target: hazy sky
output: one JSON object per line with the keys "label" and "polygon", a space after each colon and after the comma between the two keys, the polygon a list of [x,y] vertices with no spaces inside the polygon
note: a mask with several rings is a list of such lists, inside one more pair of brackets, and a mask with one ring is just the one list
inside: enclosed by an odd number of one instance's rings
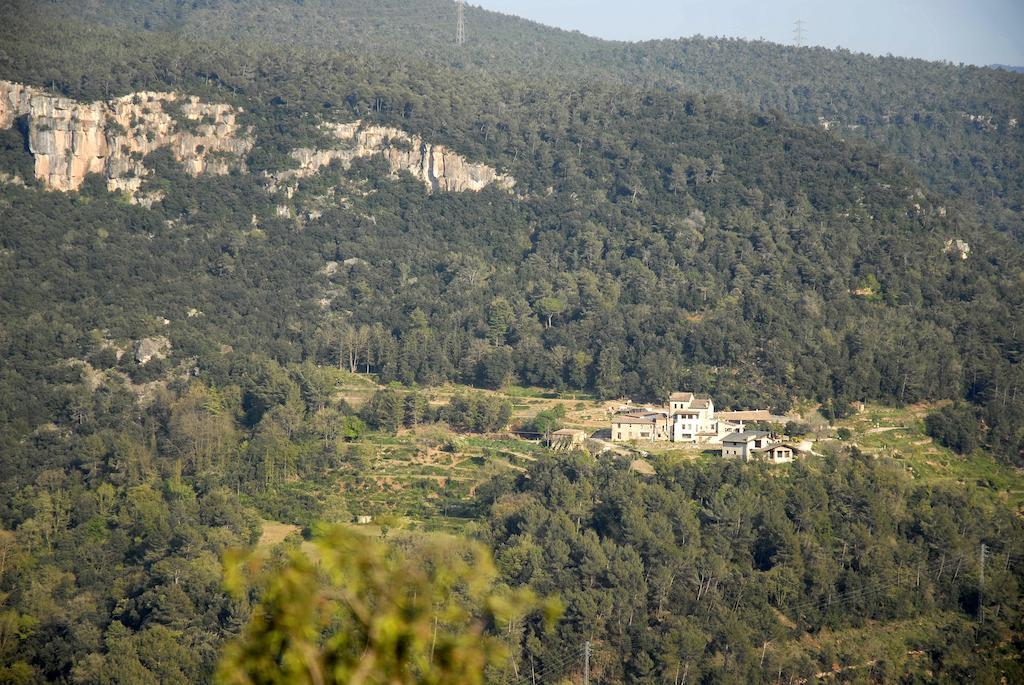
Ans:
{"label": "hazy sky", "polygon": [[631,40],[695,35],[742,37],[792,43],[795,20],[803,19],[808,43],[830,47],[842,46],[856,51],[987,65],[997,63],[1024,66],[1024,0],[615,0],[468,0],[472,4],[604,38]]}

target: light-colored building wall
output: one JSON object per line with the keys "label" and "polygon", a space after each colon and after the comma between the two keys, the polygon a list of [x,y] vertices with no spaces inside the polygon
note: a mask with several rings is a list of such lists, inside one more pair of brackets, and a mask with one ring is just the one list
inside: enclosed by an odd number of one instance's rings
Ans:
{"label": "light-colored building wall", "polygon": [[732,433],[723,439],[722,457],[735,458],[749,461],[753,452],[768,447],[771,443],[771,436],[766,433],[750,432]]}
{"label": "light-colored building wall", "polygon": [[770,463],[775,464],[788,463],[793,461],[795,457],[795,453],[792,447],[783,444],[771,446],[761,451],[754,452],[753,457],[755,459],[759,458]]}
{"label": "light-colored building wall", "polygon": [[716,422],[714,418],[714,404],[710,398],[698,398],[692,393],[682,392],[672,394],[669,398],[669,408],[671,429],[668,434],[668,438],[674,442],[694,443],[706,441],[708,435],[716,433]]}
{"label": "light-colored building wall", "polygon": [[746,459],[747,448],[746,443],[733,443],[723,442],[722,455],[725,458],[733,458]]}
{"label": "light-colored building wall", "polygon": [[[700,397],[688,392],[676,392],[669,396],[666,409],[634,409],[618,415],[612,421],[612,440],[625,442],[646,440],[665,441],[694,444],[719,444],[725,436],[737,431],[734,423],[719,420],[716,416],[713,400],[708,397]],[[646,419],[654,418],[653,428],[649,428]]]}
{"label": "light-colored building wall", "polygon": [[549,438],[549,445],[552,449],[559,450],[569,450],[581,448],[585,445],[587,438],[587,434],[585,431],[576,429],[562,429],[552,432]]}
{"label": "light-colored building wall", "polygon": [[655,421],[651,421],[625,419],[613,421],[612,428],[612,440],[625,442],[634,441],[653,441],[658,439],[659,432]]}
{"label": "light-colored building wall", "polygon": [[671,439],[675,442],[696,442],[698,433],[702,432],[704,425],[699,413],[687,410],[678,410],[673,413]]}

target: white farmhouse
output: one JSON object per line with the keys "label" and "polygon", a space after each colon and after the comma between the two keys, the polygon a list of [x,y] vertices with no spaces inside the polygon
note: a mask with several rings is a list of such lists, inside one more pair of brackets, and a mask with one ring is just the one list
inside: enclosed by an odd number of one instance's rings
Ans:
{"label": "white farmhouse", "polygon": [[672,393],[669,399],[671,430],[669,439],[674,442],[702,442],[718,433],[717,422],[714,417],[714,404],[710,398],[699,398],[688,392]]}
{"label": "white farmhouse", "polygon": [[779,443],[770,446],[759,451],[755,450],[752,457],[773,464],[789,463],[793,461],[798,451],[795,447],[787,444]]}
{"label": "white farmhouse", "polygon": [[612,440],[618,442],[641,441],[666,441],[695,444],[718,443],[724,436],[741,429],[739,425],[716,418],[713,400],[708,397],[699,397],[689,392],[678,392],[670,395],[667,408],[633,410],[618,414],[612,418]]}

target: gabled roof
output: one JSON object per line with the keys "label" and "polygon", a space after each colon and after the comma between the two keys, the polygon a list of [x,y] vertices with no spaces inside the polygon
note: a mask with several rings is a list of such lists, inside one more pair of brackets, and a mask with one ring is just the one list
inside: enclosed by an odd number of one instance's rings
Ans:
{"label": "gabled roof", "polygon": [[656,421],[654,414],[646,414],[642,415],[630,414],[623,414],[613,417],[612,423],[627,424],[654,424]]}
{"label": "gabled roof", "polygon": [[691,405],[691,408],[698,409],[708,409],[711,403],[710,399],[703,398],[699,399],[694,399]]}
{"label": "gabled roof", "polygon": [[731,421],[754,421],[777,422],[784,422],[786,417],[773,415],[769,410],[744,410],[742,411],[720,411],[716,412],[719,417]]}
{"label": "gabled roof", "polygon": [[739,442],[749,442],[758,438],[770,436],[770,433],[761,431],[746,431],[742,432],[734,433],[724,437],[722,442],[728,442],[732,443]]}
{"label": "gabled roof", "polygon": [[776,443],[760,448],[756,448],[752,451],[759,452],[770,452],[774,451],[778,449],[787,449],[793,452],[799,451],[789,445],[784,444],[780,443]]}
{"label": "gabled roof", "polygon": [[694,399],[694,394],[689,392],[675,392],[671,393],[669,397],[670,401],[676,401],[689,402]]}

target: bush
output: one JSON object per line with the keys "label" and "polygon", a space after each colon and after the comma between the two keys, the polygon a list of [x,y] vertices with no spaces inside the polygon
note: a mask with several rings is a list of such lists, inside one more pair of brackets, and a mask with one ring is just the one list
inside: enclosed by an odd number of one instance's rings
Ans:
{"label": "bush", "polygon": [[116,351],[111,347],[106,347],[98,350],[89,356],[89,363],[95,368],[100,370],[104,370],[112,368],[116,366],[118,362]]}
{"label": "bush", "polygon": [[403,423],[404,413],[403,399],[401,395],[391,388],[386,388],[375,392],[362,410],[362,419],[373,429],[396,433]]}
{"label": "bush", "polygon": [[128,368],[128,374],[134,384],[142,384],[147,383],[161,379],[170,370],[170,366],[165,359],[155,358],[144,364],[137,364],[133,365]]}
{"label": "bush", "polygon": [[812,429],[808,423],[800,421],[790,421],[785,424],[784,431],[786,434],[792,437],[799,437],[804,436],[810,433]]}
{"label": "bush", "polygon": [[558,404],[550,409],[539,412],[535,417],[522,425],[521,428],[524,432],[536,433],[542,435],[546,435],[551,432],[558,429],[561,420],[565,415],[565,409],[562,404]]}
{"label": "bush", "polygon": [[441,418],[446,421],[457,430],[465,432],[485,433],[503,430],[507,425],[512,413],[511,404],[506,400],[481,393],[471,393],[466,395],[456,395],[445,408],[441,409]]}
{"label": "bush", "polygon": [[980,445],[980,428],[975,410],[968,406],[960,404],[954,404],[930,413],[925,420],[926,433],[942,445],[960,454],[970,453]]}

